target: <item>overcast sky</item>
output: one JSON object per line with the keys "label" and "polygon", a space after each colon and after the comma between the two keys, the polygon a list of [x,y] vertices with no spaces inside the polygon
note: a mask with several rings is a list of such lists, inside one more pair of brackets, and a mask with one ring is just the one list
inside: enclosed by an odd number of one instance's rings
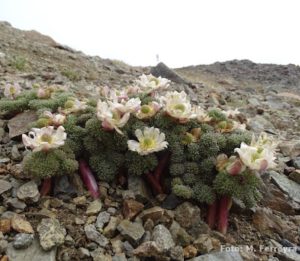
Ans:
{"label": "overcast sky", "polygon": [[189,65],[204,64],[234,59],[249,59],[255,62],[285,64],[291,63],[300,64],[300,0],[105,0],[0,0],[0,20],[5,20],[9,22],[15,27],[28,30],[34,29],[42,33],[50,36],[58,42],[82,51],[90,55],[97,55],[103,58],[117,59],[133,65],[152,65],[156,64],[157,57],[171,67],[180,67]]}

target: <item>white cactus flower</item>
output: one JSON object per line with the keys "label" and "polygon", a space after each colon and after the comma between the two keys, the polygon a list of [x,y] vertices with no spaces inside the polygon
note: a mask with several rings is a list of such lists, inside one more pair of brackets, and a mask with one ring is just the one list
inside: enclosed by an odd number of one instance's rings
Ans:
{"label": "white cactus flower", "polygon": [[78,100],[78,99],[73,98],[68,100],[67,100],[64,105],[64,108],[59,111],[65,114],[75,113],[86,109],[87,107],[86,102]]}
{"label": "white cactus flower", "polygon": [[135,116],[139,119],[147,119],[152,117],[159,111],[161,107],[159,103],[155,102],[151,102],[148,104],[142,105],[139,110],[135,113]]}
{"label": "white cactus flower", "polygon": [[11,99],[15,99],[21,92],[21,88],[19,84],[17,83],[13,84],[7,84],[5,87],[4,92],[4,96],[7,98]]}
{"label": "white cactus flower", "polygon": [[197,116],[195,112],[192,108],[191,104],[188,98],[187,99],[187,95],[184,91],[180,92],[180,93],[176,91],[172,92],[168,92],[165,97],[164,97],[160,100],[165,104],[164,108],[167,113],[172,117],[177,119],[181,122],[185,122],[189,119],[196,118],[196,115]]}
{"label": "white cactus flower", "polygon": [[169,142],[165,141],[165,134],[160,132],[161,131],[157,128],[151,127],[145,127],[143,131],[139,129],[138,128],[135,132],[136,138],[137,136],[138,141],[132,140],[128,140],[128,146],[129,150],[134,151],[141,155],[147,155],[151,153],[156,152],[163,150],[168,147],[168,143]]}
{"label": "white cactus flower", "polygon": [[51,149],[57,148],[63,145],[64,145],[67,135],[65,132],[65,129],[61,126],[56,129],[58,130],[55,130],[53,126],[47,126],[49,127],[44,127],[40,129],[38,128],[34,128],[29,132],[28,136],[24,134],[22,135],[22,139],[24,144],[26,147],[31,149],[35,152],[36,151],[47,151]]}
{"label": "white cactus flower", "polygon": [[160,89],[165,89],[169,87],[170,81],[168,79],[160,77],[156,77],[151,74],[148,75],[142,74],[136,82],[137,86],[141,88],[142,92],[146,93],[147,94],[151,93]]}
{"label": "white cactus flower", "polygon": [[199,106],[197,106],[193,108],[196,115],[196,118],[198,122],[202,123],[207,122],[209,122],[213,119]]}
{"label": "white cactus flower", "polygon": [[250,146],[242,142],[240,148],[236,148],[234,151],[238,153],[240,158],[244,164],[248,167],[253,170],[257,170],[262,171],[267,169],[274,168],[276,165],[274,161],[276,158],[274,155],[274,151],[267,147],[260,147]]}
{"label": "white cactus flower", "polygon": [[59,126],[63,124],[66,120],[66,116],[62,114],[56,113],[58,114],[54,114],[49,111],[45,111],[43,114],[43,116],[49,119],[50,119],[50,123],[52,123],[49,125]]}
{"label": "white cactus flower", "polygon": [[123,113],[119,110],[116,108],[111,107],[111,106],[106,102],[99,101],[97,105],[97,115],[98,119],[102,122],[102,125],[104,129],[111,130],[115,129],[118,133],[122,134],[122,131],[119,129],[125,126],[125,125],[128,121],[130,117],[130,112]]}
{"label": "white cactus flower", "polygon": [[222,113],[228,118],[235,118],[236,116],[236,115],[240,114],[240,111],[236,108],[235,110],[231,110],[231,109],[226,111],[222,110]]}

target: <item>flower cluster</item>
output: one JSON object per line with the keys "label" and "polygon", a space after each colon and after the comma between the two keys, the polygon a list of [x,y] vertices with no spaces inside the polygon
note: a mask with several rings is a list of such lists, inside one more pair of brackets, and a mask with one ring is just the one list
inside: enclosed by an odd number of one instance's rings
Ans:
{"label": "flower cluster", "polygon": [[275,167],[276,142],[263,133],[255,140],[246,129],[246,120],[237,109],[224,111],[218,108],[208,110],[198,104],[193,104],[185,92],[169,89],[171,82],[167,79],[150,75],[142,75],[130,86],[117,90],[106,86],[98,89],[98,93],[90,99],[82,100],[78,99],[75,94],[64,91],[59,87],[38,87],[31,90],[22,92],[18,85],[7,85],[4,94],[6,98],[0,101],[0,109],[11,115],[27,110],[35,110],[39,118],[33,125],[32,131],[22,136],[24,145],[32,151],[24,161],[26,173],[44,176],[59,175],[66,173],[72,174],[78,166],[76,160],[85,160],[99,179],[105,181],[113,181],[117,175],[143,175],[150,185],[154,193],[163,193],[162,176],[168,175],[173,193],[180,197],[210,204],[223,195],[240,198],[248,207],[257,199],[256,195],[258,180],[255,174]]}

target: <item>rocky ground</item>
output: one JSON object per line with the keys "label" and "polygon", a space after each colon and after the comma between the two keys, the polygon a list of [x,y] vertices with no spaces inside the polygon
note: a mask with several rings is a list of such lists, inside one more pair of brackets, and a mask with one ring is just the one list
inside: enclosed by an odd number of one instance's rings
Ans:
{"label": "rocky ground", "polygon": [[106,85],[116,87],[130,84],[139,74],[151,72],[171,79],[173,88],[187,91],[193,101],[200,102],[204,108],[219,107],[223,109],[238,108],[242,112],[241,116],[248,120],[248,129],[258,133],[264,130],[279,139],[278,168],[263,175],[261,191],[263,198],[254,209],[245,209],[241,202],[235,201],[231,210],[229,231],[226,236],[209,229],[205,222],[205,206],[198,206],[190,202],[185,202],[172,195],[160,195],[154,198],[145,186],[144,181],[137,177],[131,177],[126,185],[99,183],[101,198],[97,200],[92,199],[82,185],[80,178],[76,175],[70,179],[63,177],[56,179],[52,196],[41,197],[38,188],[39,182],[27,180],[22,174],[21,164],[25,151],[20,139],[20,134],[26,131],[26,124],[32,116],[29,112],[12,119],[0,119],[0,260],[21,261],[80,260],[115,261],[136,260],[217,260],[300,260],[300,68],[294,65],[288,66],[256,64],[249,61],[234,61],[189,67],[172,70],[161,64],[153,68],[131,67],[119,61],[104,60],[98,57],[91,57],[57,43],[53,40],[34,31],[23,31],[15,29],[5,22],[0,22],[0,85],[9,82],[19,82],[25,89],[35,83],[55,84],[67,86],[83,96],[90,95],[96,87]]}

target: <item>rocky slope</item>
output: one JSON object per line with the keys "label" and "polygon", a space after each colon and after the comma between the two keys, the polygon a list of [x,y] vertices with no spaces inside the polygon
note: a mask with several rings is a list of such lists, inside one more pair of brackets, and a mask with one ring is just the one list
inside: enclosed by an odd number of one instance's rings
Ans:
{"label": "rocky slope", "polygon": [[248,210],[239,202],[234,202],[231,212],[229,233],[224,236],[215,231],[211,231],[204,222],[205,208],[181,200],[171,195],[153,198],[145,186],[142,179],[134,177],[128,180],[128,186],[100,183],[101,200],[93,200],[83,188],[78,175],[70,181],[66,176],[56,180],[52,197],[40,197],[37,182],[27,180],[22,177],[21,163],[24,153],[24,148],[18,136],[11,138],[9,132],[18,131],[22,125],[22,120],[26,122],[28,115],[12,120],[0,119],[0,260],[46,260],[97,260],[101,261],[176,260],[300,260],[299,248],[300,202],[300,68],[294,65],[283,66],[279,65],[256,64],[249,61],[234,61],[181,68],[172,70],[161,64],[153,68],[131,67],[119,61],[113,61],[89,56],[57,43],[49,37],[34,31],[22,31],[11,27],[8,23],[0,22],[0,87],[7,82],[18,82],[24,87],[30,87],[33,83],[66,85],[81,95],[90,95],[97,86],[107,85],[115,88],[129,84],[140,74],[149,72],[169,78],[173,81],[172,88],[186,90],[194,102],[200,102],[204,108],[219,107],[223,109],[239,108],[243,117],[248,119],[248,128],[255,132],[266,131],[281,140],[277,170],[266,173],[262,176],[263,184],[261,190],[263,198],[256,208]]}

